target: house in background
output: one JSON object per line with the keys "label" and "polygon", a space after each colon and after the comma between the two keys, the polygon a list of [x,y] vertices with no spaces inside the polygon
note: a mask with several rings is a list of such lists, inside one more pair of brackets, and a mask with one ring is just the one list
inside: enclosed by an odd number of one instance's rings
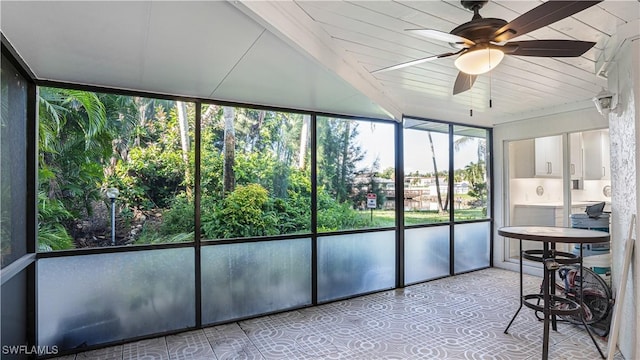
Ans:
{"label": "house in background", "polygon": [[[490,73],[478,76],[471,90],[453,96],[452,89],[458,72],[451,57],[425,62],[416,66],[380,73],[371,72],[388,66],[452,51],[449,44],[405,31],[411,28],[430,28],[446,32],[470,20],[473,14],[456,1],[392,2],[295,1],[259,2],[43,2],[1,1],[0,8],[3,54],[3,90],[8,60],[18,76],[35,80],[26,87],[26,117],[35,121],[36,86],[60,86],[146,95],[171,100],[213,101],[222,104],[239,104],[312,113],[314,117],[339,116],[382,120],[394,125],[395,151],[402,152],[406,163],[411,152],[409,131],[424,126],[435,134],[464,133],[470,127],[490,130],[487,154],[491,161],[492,210],[487,219],[490,243],[493,266],[516,270],[518,265],[509,255],[509,242],[497,235],[497,228],[511,223],[510,172],[523,163],[509,151],[511,142],[559,135],[558,185],[551,184],[554,174],[539,175],[532,166],[533,178],[544,179],[544,196],[558,204],[562,223],[568,227],[572,200],[572,134],[609,128],[610,176],[610,195],[612,250],[612,281],[614,289],[627,286],[621,335],[618,344],[624,357],[631,360],[640,354],[637,274],[633,271],[628,284],[620,284],[624,242],[633,215],[640,209],[639,183],[636,170],[639,166],[640,82],[640,2],[607,0],[516,40],[561,39],[592,41],[597,45],[578,58],[544,58],[508,56]],[[51,284],[33,281],[45,269],[55,270],[57,255],[42,255],[35,250],[35,180],[14,175],[27,186],[10,198],[25,215],[12,218],[21,232],[3,236],[2,242],[22,242],[21,255],[2,266],[2,344],[14,339],[32,339],[42,336],[34,327],[42,313],[33,314],[40,288]],[[479,11],[484,17],[511,20],[541,4],[537,1],[491,1]],[[27,161],[11,161],[11,166],[35,173],[37,155],[32,147],[22,149]],[[604,88],[613,94],[611,107],[599,113],[591,99]],[[314,303],[350,295],[346,293],[310,293]],[[26,129],[16,129],[18,135],[33,136],[30,146],[35,145],[36,123],[28,123]],[[382,232],[372,241],[392,240],[389,252],[393,253],[397,234]],[[82,254],[95,267],[106,254],[96,251]],[[190,260],[189,248],[172,248],[175,258]],[[144,251],[118,253],[128,262],[136,262]],[[168,329],[189,328],[191,319],[177,319]],[[401,273],[381,288],[406,284]],[[5,123],[4,104],[17,101],[3,91],[3,127]],[[203,246],[202,251],[218,257],[217,246]],[[192,309],[201,305],[200,300],[186,299]],[[396,191],[402,186],[402,174],[396,174]],[[3,157],[2,169],[9,169],[9,158]],[[187,270],[184,279],[196,283]],[[313,233],[308,238],[321,239],[321,234]],[[538,273],[540,269],[532,267],[526,271]],[[640,266],[636,255],[634,269]]]}

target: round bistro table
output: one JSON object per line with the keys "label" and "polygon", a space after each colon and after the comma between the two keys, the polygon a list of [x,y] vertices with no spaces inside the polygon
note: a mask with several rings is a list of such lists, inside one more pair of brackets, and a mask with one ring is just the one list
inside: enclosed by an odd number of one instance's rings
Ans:
{"label": "round bistro table", "polygon": [[[551,322],[553,330],[557,330],[556,319],[557,315],[579,314],[585,328],[601,356],[605,360],[604,355],[584,320],[582,308],[583,304],[555,295],[555,281],[556,271],[561,265],[570,264],[579,264],[580,272],[580,283],[583,279],[582,268],[583,249],[580,245],[580,255],[556,251],[556,244],[561,243],[578,244],[607,242],[610,238],[609,233],[599,231],[575,228],[540,226],[514,226],[498,228],[498,235],[519,240],[520,250],[520,306],[504,331],[505,335],[524,305],[537,311],[541,311],[544,315],[543,344],[542,360],[548,360],[549,334],[549,326]],[[523,258],[534,261],[543,263],[543,280],[541,294],[523,294]],[[532,250],[522,251],[522,240],[526,240],[542,242],[543,246],[542,250]],[[580,303],[582,298],[582,293],[580,297]],[[582,292],[582,282],[580,288]],[[535,304],[532,300],[536,300]]]}

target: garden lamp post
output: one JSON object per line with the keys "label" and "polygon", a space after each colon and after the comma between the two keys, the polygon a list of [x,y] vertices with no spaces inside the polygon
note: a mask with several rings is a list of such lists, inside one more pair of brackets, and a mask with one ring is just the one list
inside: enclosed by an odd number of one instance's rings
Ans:
{"label": "garden lamp post", "polygon": [[119,190],[116,188],[108,188],[106,191],[106,196],[110,199],[111,205],[111,241],[113,247],[115,244],[115,201],[117,197],[119,194]]}

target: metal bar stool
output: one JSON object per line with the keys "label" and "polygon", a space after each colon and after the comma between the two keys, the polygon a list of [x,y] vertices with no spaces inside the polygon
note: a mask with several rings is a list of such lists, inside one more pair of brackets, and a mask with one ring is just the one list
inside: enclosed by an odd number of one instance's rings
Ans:
{"label": "metal bar stool", "polygon": [[[543,351],[542,359],[548,359],[549,335],[549,323],[551,323],[553,331],[557,331],[557,316],[579,316],[586,330],[601,356],[604,360],[604,355],[584,320],[582,306],[577,302],[562,296],[555,295],[555,285],[556,271],[563,265],[569,265],[578,264],[580,267],[580,279],[581,283],[580,290],[582,292],[582,248],[579,256],[572,253],[557,251],[554,243],[550,249],[548,243],[544,243],[543,250],[521,250],[520,269],[520,306],[504,331],[506,335],[509,329],[523,306],[544,314]],[[540,293],[536,294],[523,294],[522,275],[522,259],[543,263],[543,280]],[[520,240],[520,248],[522,248],[522,240]],[[579,301],[582,301],[582,293]]]}

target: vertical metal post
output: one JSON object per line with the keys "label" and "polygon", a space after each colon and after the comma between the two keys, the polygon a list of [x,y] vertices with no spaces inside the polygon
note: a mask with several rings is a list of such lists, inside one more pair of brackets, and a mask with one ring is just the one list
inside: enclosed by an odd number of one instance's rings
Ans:
{"label": "vertical metal post", "polygon": [[115,198],[111,198],[111,224],[111,242],[112,246],[115,246]]}
{"label": "vertical metal post", "polygon": [[202,247],[201,236],[201,159],[202,155],[201,142],[202,123],[201,119],[201,115],[203,104],[199,101],[195,101],[195,108],[194,149],[194,177],[193,179],[194,187],[194,258],[195,274],[194,278],[195,298],[195,324],[197,328],[202,327],[202,266],[201,251]]}
{"label": "vertical metal post", "polygon": [[542,360],[547,360],[549,351],[549,343],[550,329],[549,329],[551,313],[550,306],[551,308],[551,300],[549,290],[550,286],[550,271],[547,267],[546,260],[550,258],[549,242],[545,241],[543,243],[543,253],[542,257],[543,265],[543,302],[544,325],[543,330],[543,347]]}
{"label": "vertical metal post", "polygon": [[404,145],[404,131],[402,122],[396,122],[394,127],[395,145],[395,182],[394,186],[395,192],[395,196],[394,200],[395,204],[396,232],[396,287],[399,288],[406,286],[405,271],[405,254],[404,202],[404,157],[403,153]]}

